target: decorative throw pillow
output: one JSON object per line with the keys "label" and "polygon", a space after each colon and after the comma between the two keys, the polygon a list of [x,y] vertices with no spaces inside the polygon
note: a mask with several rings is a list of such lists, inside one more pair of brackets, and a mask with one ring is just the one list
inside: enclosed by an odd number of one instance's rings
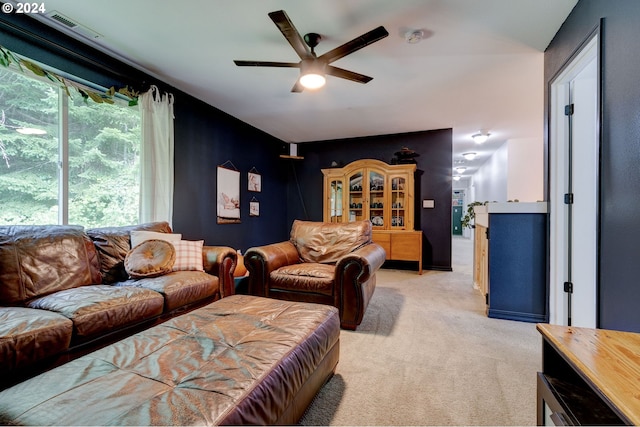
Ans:
{"label": "decorative throw pillow", "polygon": [[163,240],[173,243],[182,239],[182,234],[177,234],[138,230],[134,230],[130,232],[131,248],[136,246],[146,240],[152,239]]}
{"label": "decorative throw pillow", "polygon": [[204,271],[203,262],[203,246],[204,240],[194,241],[181,240],[176,242],[172,242],[176,251],[176,259],[173,267],[173,271],[193,270],[198,271]]}
{"label": "decorative throw pillow", "polygon": [[131,278],[135,278],[156,277],[171,272],[176,258],[176,250],[172,244],[164,240],[154,239],[142,241],[127,253],[124,262],[125,269]]}

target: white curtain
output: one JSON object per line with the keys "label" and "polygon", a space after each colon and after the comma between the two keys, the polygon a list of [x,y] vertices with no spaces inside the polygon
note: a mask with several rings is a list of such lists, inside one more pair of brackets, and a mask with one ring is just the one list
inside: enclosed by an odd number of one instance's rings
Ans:
{"label": "white curtain", "polygon": [[140,158],[141,166],[140,208],[139,219],[141,223],[156,221],[167,221],[172,224],[174,184],[174,121],[173,104],[174,100],[172,94],[161,94],[157,86],[151,86],[150,90],[138,97],[141,111],[142,133],[142,145]]}

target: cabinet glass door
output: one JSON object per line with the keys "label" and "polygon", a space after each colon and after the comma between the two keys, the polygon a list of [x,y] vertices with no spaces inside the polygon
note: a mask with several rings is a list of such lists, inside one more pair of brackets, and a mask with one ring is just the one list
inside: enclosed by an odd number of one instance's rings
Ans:
{"label": "cabinet glass door", "polygon": [[364,219],[364,206],[365,200],[363,190],[363,172],[357,172],[349,177],[349,195],[348,199],[349,205],[349,215],[348,220],[350,222]]}
{"label": "cabinet glass door", "polygon": [[385,177],[382,173],[370,169],[368,178],[369,190],[369,217],[374,227],[381,227],[385,226],[384,206],[385,200],[384,196],[385,192]]}
{"label": "cabinet glass door", "polygon": [[396,228],[405,229],[405,214],[407,207],[406,179],[401,177],[391,177],[391,228]]}
{"label": "cabinet glass door", "polygon": [[330,222],[342,222],[343,216],[343,184],[342,180],[333,180],[330,182],[329,195],[329,218]]}

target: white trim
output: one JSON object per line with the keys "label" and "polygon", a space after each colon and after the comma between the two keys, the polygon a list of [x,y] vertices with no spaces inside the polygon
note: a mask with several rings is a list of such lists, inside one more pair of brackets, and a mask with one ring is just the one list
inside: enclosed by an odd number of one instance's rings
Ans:
{"label": "white trim", "polygon": [[[598,60],[599,54],[599,37],[597,31],[562,72],[552,83],[550,93],[550,111],[549,170],[550,178],[549,201],[550,223],[550,251],[549,322],[555,324],[566,325],[568,316],[567,295],[564,291],[564,285],[567,275],[566,255],[568,246],[566,226],[567,216],[564,201],[564,195],[566,191],[566,165],[568,161],[567,147],[566,142],[568,138],[568,125],[564,113],[564,106],[571,102],[570,98],[569,87],[572,81],[589,65]],[[594,209],[592,220],[595,225],[592,230],[581,230],[581,233],[594,233],[596,244],[592,254],[594,267],[597,260],[597,209]],[[590,325],[579,325],[594,327],[597,309],[597,301],[595,297],[597,277],[594,277],[593,285],[594,299],[594,306],[590,308],[593,320]],[[581,244],[579,239],[574,238],[574,245]],[[598,142],[597,125],[595,131],[595,138]],[[597,184],[594,189],[597,203]],[[596,143],[595,149],[600,150]],[[596,170],[596,184],[598,170]]]}

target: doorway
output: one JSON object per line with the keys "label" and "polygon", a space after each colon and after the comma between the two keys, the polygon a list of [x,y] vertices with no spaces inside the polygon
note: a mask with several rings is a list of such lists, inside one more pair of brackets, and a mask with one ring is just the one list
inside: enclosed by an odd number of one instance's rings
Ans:
{"label": "doorway", "polygon": [[463,214],[464,198],[464,191],[460,190],[454,190],[452,200],[452,235],[457,236],[462,236],[463,232],[462,223]]}
{"label": "doorway", "polygon": [[598,181],[600,144],[599,129],[600,100],[599,93],[599,33],[597,29],[586,41],[551,84],[550,103],[549,175],[550,179],[549,197],[550,205],[550,272],[549,311],[551,323],[596,328],[597,321],[598,201]]}

